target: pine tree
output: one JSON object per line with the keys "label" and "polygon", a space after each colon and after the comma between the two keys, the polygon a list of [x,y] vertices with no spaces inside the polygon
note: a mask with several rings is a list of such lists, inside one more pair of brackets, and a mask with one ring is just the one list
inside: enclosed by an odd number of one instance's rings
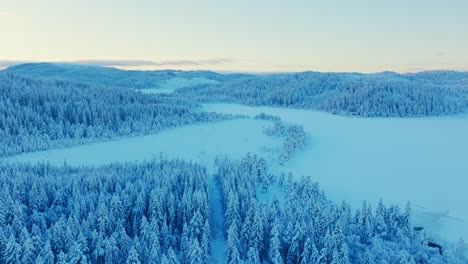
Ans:
{"label": "pine tree", "polygon": [[171,246],[168,250],[167,255],[167,263],[170,264],[179,264],[179,262],[177,258],[177,256]]}
{"label": "pine tree", "polygon": [[186,223],[184,221],[182,232],[181,240],[180,244],[182,259],[184,259],[187,261],[188,261],[188,257],[190,253],[190,242],[189,229]]}
{"label": "pine tree", "polygon": [[316,249],[311,237],[307,237],[306,242],[305,240],[304,248],[301,254],[301,257],[300,264],[313,263],[314,261],[315,260],[313,255],[317,249]]}
{"label": "pine tree", "polygon": [[201,236],[203,229],[204,224],[202,215],[201,214],[199,210],[196,210],[191,220],[190,221],[191,235],[197,238],[201,238]]}
{"label": "pine tree", "polygon": [[191,245],[189,249],[188,262],[190,264],[194,264],[203,263],[203,251],[200,246],[198,240],[199,239],[193,238],[192,241]]}
{"label": "pine tree", "polygon": [[9,264],[15,264],[20,263],[20,254],[21,247],[16,241],[15,237],[11,234],[8,238],[6,242],[5,247],[3,254],[3,259],[4,263]]}
{"label": "pine tree", "polygon": [[147,245],[144,246],[147,247],[149,251],[149,256],[148,256],[150,264],[151,263],[156,263],[160,256],[161,247],[159,239],[159,228],[157,225],[156,221],[153,220],[149,225],[149,233],[148,237],[149,241]]}
{"label": "pine tree", "polygon": [[33,241],[28,236],[24,241],[23,243],[21,255],[21,263],[33,263],[33,261],[35,258],[34,254],[35,250]]}
{"label": "pine tree", "polygon": [[115,239],[113,236],[111,236],[105,240],[104,249],[105,249],[105,253],[104,258],[105,256],[105,262],[111,264],[109,263],[114,263],[117,261],[119,248]]}
{"label": "pine tree", "polygon": [[379,202],[377,206],[375,218],[375,227],[374,227],[376,234],[380,236],[381,237],[385,238],[387,235],[388,229],[387,231],[387,226],[385,222],[385,208],[382,200],[379,200]]}
{"label": "pine tree", "polygon": [[257,249],[253,247],[250,247],[247,253],[247,263],[252,264],[260,264],[260,262],[259,253]]}
{"label": "pine tree", "polygon": [[238,247],[239,243],[238,235],[237,233],[237,229],[234,222],[233,222],[227,232],[227,240],[226,244],[227,250],[226,255],[228,264],[240,264],[242,263]]}
{"label": "pine tree", "polygon": [[136,249],[132,245],[132,247],[129,252],[126,262],[126,264],[140,264],[139,255]]}
{"label": "pine tree", "polygon": [[270,260],[273,264],[283,264],[283,260],[281,254],[281,244],[280,237],[279,224],[277,220],[275,220],[272,224],[272,228],[270,234],[271,234],[270,241],[270,246],[268,255]]}
{"label": "pine tree", "polygon": [[239,205],[238,198],[234,191],[230,191],[228,195],[227,196],[227,204],[225,214],[225,226],[227,230],[230,227],[232,223],[235,223],[238,227],[240,223],[240,216],[239,209],[238,211]]}
{"label": "pine tree", "polygon": [[47,240],[41,253],[42,259],[45,264],[54,264],[54,255],[52,251],[51,245],[49,240]]}
{"label": "pine tree", "polygon": [[262,251],[263,249],[263,235],[264,237],[263,230],[264,232],[263,221],[262,216],[260,210],[257,208],[254,212],[253,222],[251,230],[249,242],[250,242],[250,246],[255,248],[259,250],[257,251]]}
{"label": "pine tree", "polygon": [[[68,263],[68,259],[66,254],[62,251],[61,251],[57,257],[57,264],[66,264]],[[25,263],[27,262],[22,262]]]}
{"label": "pine tree", "polygon": [[208,220],[206,220],[205,223],[203,230],[203,232],[201,242],[201,246],[203,253],[203,262],[206,263],[210,263],[211,261],[210,249],[211,237],[211,229],[210,224]]}

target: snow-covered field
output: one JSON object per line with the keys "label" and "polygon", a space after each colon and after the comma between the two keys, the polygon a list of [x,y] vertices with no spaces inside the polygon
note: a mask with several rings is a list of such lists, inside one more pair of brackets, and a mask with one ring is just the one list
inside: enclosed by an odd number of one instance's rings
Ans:
{"label": "snow-covered field", "polygon": [[34,152],[6,158],[5,161],[31,162],[49,162],[53,164],[61,165],[65,161],[71,165],[97,165],[115,162],[128,162],[150,160],[159,157],[161,153],[170,158],[179,158],[201,163],[211,167],[216,156],[220,154],[240,159],[247,152],[256,153],[267,158],[276,154],[281,145],[280,139],[267,136],[263,133],[264,129],[271,126],[272,122],[260,120],[236,119],[214,123],[201,124],[170,129],[153,135],[126,138],[108,142],[77,146],[69,148],[55,149],[44,151]]}
{"label": "snow-covered field", "polygon": [[407,201],[411,201],[414,214],[414,223],[436,231],[435,235],[454,241],[461,236],[468,240],[468,161],[468,116],[460,116],[425,118],[353,118],[312,111],[264,107],[251,107],[233,104],[209,104],[204,106],[204,110],[226,113],[253,115],[263,112],[281,117],[284,121],[303,125],[309,137],[306,148],[283,166],[276,166],[275,171],[291,171],[296,175],[309,175],[322,186],[328,197],[337,201],[346,200],[356,208],[365,200],[375,204],[381,198],[386,202],[392,202],[404,205]]}
{"label": "snow-covered field", "polygon": [[172,93],[175,89],[176,88],[152,88],[154,89],[149,88],[147,89],[136,89],[139,91],[146,94],[168,94]]}
{"label": "snow-covered field", "polygon": [[140,91],[144,93],[153,94],[167,94],[171,93],[177,89],[187,87],[199,85],[203,84],[210,85],[219,83],[218,81],[209,79],[207,78],[200,77],[194,78],[189,79],[185,78],[174,77],[174,78],[169,79],[162,82],[159,87],[152,88],[138,89]]}

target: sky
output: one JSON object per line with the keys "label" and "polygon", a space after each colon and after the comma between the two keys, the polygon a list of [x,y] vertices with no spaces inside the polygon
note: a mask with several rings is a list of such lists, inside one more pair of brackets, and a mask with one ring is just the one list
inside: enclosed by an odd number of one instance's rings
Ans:
{"label": "sky", "polygon": [[120,67],[124,69],[178,69],[189,70],[198,69],[225,72],[290,72],[294,71],[353,72],[377,72],[387,70],[401,72],[413,72],[425,70],[468,70],[468,0],[340,0],[238,0],[232,1],[210,0],[5,0],[0,0],[0,68],[24,62],[65,62]]}

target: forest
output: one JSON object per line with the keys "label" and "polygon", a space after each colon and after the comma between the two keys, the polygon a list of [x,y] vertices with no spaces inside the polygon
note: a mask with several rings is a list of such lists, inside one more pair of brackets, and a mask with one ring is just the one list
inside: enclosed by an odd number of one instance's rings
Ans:
{"label": "forest", "polygon": [[166,95],[148,95],[128,89],[116,89],[105,87],[98,87],[67,81],[54,81],[34,80],[29,78],[8,74],[0,74],[0,157],[10,156],[16,154],[53,148],[62,147],[107,140],[119,137],[154,133],[167,128],[203,122],[209,122],[228,118],[223,115],[198,111],[196,103],[187,99]]}
{"label": "forest", "polygon": [[255,105],[276,106],[318,110],[337,114],[368,117],[410,117],[433,116],[455,114],[465,112],[468,106],[468,77],[466,73],[450,72],[425,72],[417,74],[400,74],[389,72],[374,74],[305,72],[299,73],[252,76],[230,80],[217,85],[188,87],[177,92],[196,97],[201,101],[210,102],[231,102]]}
{"label": "forest", "polygon": [[[150,263],[173,264],[213,263],[213,189],[219,191],[222,205],[222,231],[225,241],[225,257],[228,264],[261,264],[430,263],[467,263],[465,243],[439,240],[426,235],[426,227],[413,225],[411,203],[404,206],[374,201],[364,201],[361,207],[352,209],[350,203],[329,200],[314,178],[271,171],[275,164],[284,165],[308,143],[309,136],[303,126],[285,122],[278,117],[266,114],[260,114],[252,118],[270,121],[272,126],[263,128],[266,135],[279,138],[283,143],[272,165],[263,157],[248,153],[242,159],[220,156],[203,164],[164,157],[149,161],[88,166],[16,163],[0,162],[0,263]],[[412,117],[445,115],[462,113],[468,106],[467,74],[452,72],[427,72],[416,74],[400,74],[388,72],[368,75],[353,73],[319,73],[311,72],[262,76],[238,75],[223,79],[217,85],[200,85],[183,88],[171,94],[145,94],[123,86],[94,85],[73,80],[42,79],[40,69],[37,77],[27,77],[4,72],[0,74],[0,158],[41,150],[85,144],[159,132],[174,127],[246,117],[212,113],[201,110],[199,102],[237,102],[247,104],[311,109],[361,117]]]}
{"label": "forest", "polygon": [[[48,164],[0,164],[0,255],[3,263],[211,263],[211,212],[207,170],[203,166],[178,160],[161,159],[140,163],[118,163],[94,167],[53,166]],[[436,241],[429,241],[425,234],[411,224],[411,208],[408,204],[403,210],[395,205],[385,205],[380,201],[374,211],[365,201],[360,209],[353,211],[347,203],[336,204],[328,200],[318,184],[307,177],[295,178],[291,175],[272,175],[265,160],[248,153],[241,161],[221,157],[216,160],[215,183],[221,188],[225,225],[227,263],[270,263],[275,264],[314,263],[465,263],[457,248],[446,250],[431,247]],[[258,194],[271,192],[273,186],[278,186],[271,201],[262,200]]]}
{"label": "forest", "polygon": [[237,74],[219,74],[214,72],[204,71],[185,71],[171,70],[149,71],[127,71],[115,68],[61,63],[28,63],[10,67],[4,70],[7,73],[13,74],[35,79],[57,81],[63,81],[76,82],[93,86],[110,87],[117,89],[121,88],[134,89],[158,89],[164,82],[173,78],[181,78],[190,80],[195,79],[209,80],[207,83],[214,82],[219,82],[240,76]]}
{"label": "forest", "polygon": [[115,164],[98,167],[72,167],[68,166],[54,167],[46,164],[26,165],[0,165],[0,253],[3,263],[180,263],[209,263],[210,223],[210,205],[207,190],[207,175],[204,167],[178,160],[162,160],[138,164]]}

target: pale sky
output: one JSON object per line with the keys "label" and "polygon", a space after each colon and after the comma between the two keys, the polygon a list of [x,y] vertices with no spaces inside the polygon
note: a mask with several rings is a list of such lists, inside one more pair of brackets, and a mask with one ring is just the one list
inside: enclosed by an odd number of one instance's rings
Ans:
{"label": "pale sky", "polygon": [[386,70],[409,72],[436,69],[468,70],[468,0],[319,0],[234,0],[230,1],[214,0],[141,0],[0,0],[0,67],[22,62],[56,61],[61,62],[76,62],[125,68],[150,69],[202,69],[219,71],[250,72],[328,71],[376,72]]}

